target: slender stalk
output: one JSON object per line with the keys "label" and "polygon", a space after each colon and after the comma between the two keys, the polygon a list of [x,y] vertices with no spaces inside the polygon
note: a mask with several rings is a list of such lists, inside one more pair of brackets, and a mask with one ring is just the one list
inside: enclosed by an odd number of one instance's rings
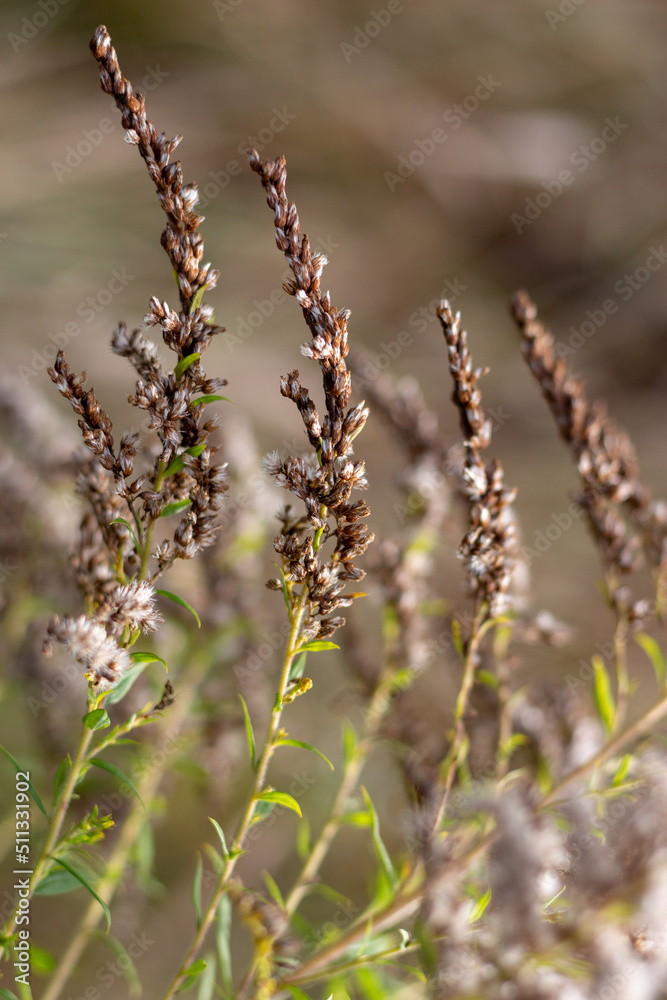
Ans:
{"label": "slender stalk", "polygon": [[356,749],[356,753],[347,763],[328,819],[311,849],[308,857],[292,889],[285,900],[285,910],[290,915],[296,910],[321,866],[334,838],[340,827],[340,821],[349,798],[355,788],[370,751],[373,737],[376,733],[385,714],[391,682],[391,677],[377,686],[367,710],[363,734]]}
{"label": "slender stalk", "polygon": [[255,778],[243,812],[238,824],[228,856],[211,899],[202,917],[198,930],[189,947],[179,970],[164,995],[163,1000],[170,1000],[179,989],[187,975],[187,970],[197,956],[215,916],[218,905],[227,889],[253,818],[257,801],[264,786],[270,760],[274,751],[283,709],[283,699],[288,685],[290,669],[297,648],[308,599],[308,588],[304,586],[295,605],[278,687],[278,691],[262,753],[256,767]]}
{"label": "slender stalk", "polygon": [[[145,771],[138,783],[139,798],[133,798],[129,812],[106,864],[104,876],[96,886],[96,892],[107,905],[111,903],[128,863],[129,857],[146,820],[144,810],[148,811],[162,780],[167,759],[166,754],[162,766],[155,766]],[[43,995],[41,1000],[57,1000],[87,945],[92,931],[96,928],[101,918],[101,910],[98,902],[92,899],[83,916],[75,934],[60,960],[57,968]],[[202,668],[200,661],[194,658],[187,660],[186,668],[180,677],[179,696],[169,710],[167,717],[163,743],[176,737],[187,720],[197,689],[197,680]]]}
{"label": "slender stalk", "polygon": [[[52,852],[56,846],[72,797],[86,762],[88,749],[93,736],[93,731],[84,726],[80,741],[68,775],[57,798],[55,810],[51,819],[46,839],[34,867],[28,886],[28,899],[32,898],[35,889],[43,877],[45,869],[50,863]],[[18,899],[16,905],[2,930],[3,935],[9,937],[15,929],[19,902]],[[6,949],[0,945],[0,958]]]}

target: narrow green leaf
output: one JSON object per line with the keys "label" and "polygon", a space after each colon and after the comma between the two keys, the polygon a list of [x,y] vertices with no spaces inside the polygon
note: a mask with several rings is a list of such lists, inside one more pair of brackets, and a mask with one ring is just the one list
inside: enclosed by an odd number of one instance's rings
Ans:
{"label": "narrow green leaf", "polygon": [[291,622],[291,608],[287,583],[284,571],[278,563],[274,561],[273,564],[278,570],[280,576],[284,601],[288,615]]}
{"label": "narrow green leaf", "polygon": [[82,884],[88,891],[99,903],[102,908],[105,915],[107,926],[107,932],[110,928],[111,922],[111,915],[107,905],[95,891],[87,880],[83,875],[63,860],[59,858],[52,857],[52,860],[61,866]]}
{"label": "narrow green leaf", "polygon": [[51,868],[48,872],[41,880],[35,890],[33,895],[40,896],[53,896],[62,895],[82,888],[79,880],[75,878],[62,868],[55,869]]}
{"label": "narrow green leaf", "polygon": [[481,918],[489,904],[491,899],[491,890],[489,887],[486,892],[478,899],[468,919],[468,924],[473,924]]}
{"label": "narrow green leaf", "polygon": [[296,812],[302,818],[300,806],[294,797],[287,793],[276,791],[267,791],[262,793],[257,797],[257,801],[271,803],[282,806]]}
{"label": "narrow green leaf", "polygon": [[163,474],[163,479],[180,471],[185,467],[184,456],[188,455],[194,457],[199,457],[206,448],[206,444],[200,444],[187,449],[174,458]]}
{"label": "narrow green leaf", "polygon": [[281,738],[276,742],[276,746],[290,746],[304,749],[314,753],[320,757],[324,761],[325,761],[333,772],[334,766],[330,760],[319,750],[317,748],[306,742],[289,738]]}
{"label": "narrow green leaf", "polygon": [[217,916],[215,934],[216,951],[220,968],[222,983],[227,992],[231,995],[233,988],[231,950],[230,944],[232,916],[231,901],[226,893],[221,899],[217,909]]}
{"label": "narrow green leaf", "polygon": [[452,621],[452,635],[455,647],[461,660],[465,660],[465,652],[464,650],[461,632],[461,625],[455,617]]}
{"label": "narrow green leaf", "polygon": [[132,790],[141,803],[145,814],[146,812],[144,804],[140,794],[131,779],[119,768],[115,765],[108,762],[97,757],[94,757],[89,760],[90,764],[111,774]]}
{"label": "narrow green leaf", "polygon": [[199,627],[201,627],[201,622],[197,613],[189,603],[177,595],[169,591],[158,589],[156,589],[156,593],[171,600],[188,610],[194,617]]}
{"label": "narrow green leaf", "polygon": [[196,978],[204,972],[207,966],[205,960],[200,958],[195,961],[184,971],[185,979],[177,992],[184,992],[192,986]]}
{"label": "narrow green leaf", "polygon": [[206,283],[198,288],[190,303],[189,315],[192,315],[199,307],[205,293],[209,286]]}
{"label": "narrow green leaf", "polygon": [[307,652],[323,651],[327,650],[340,649],[340,646],[332,642],[325,640],[313,640],[302,645],[297,648],[296,653]]}
{"label": "narrow green leaf", "polygon": [[291,665],[288,678],[289,681],[298,680],[302,678],[304,673],[307,660],[307,652],[301,652],[296,656]]}
{"label": "narrow green leaf", "polygon": [[309,856],[311,848],[310,845],[310,825],[307,817],[303,817],[297,828],[297,852],[301,860],[305,860]]}
{"label": "narrow green leaf", "polygon": [[92,731],[108,727],[111,723],[109,716],[105,709],[102,708],[91,711],[84,716],[82,721],[87,728]]}
{"label": "narrow green leaf", "polygon": [[194,352],[182,358],[176,365],[174,369],[174,375],[177,380],[183,375],[185,371],[193,365],[201,357],[201,352]]}
{"label": "narrow green leaf", "polygon": [[192,501],[188,498],[166,504],[159,516],[161,518],[168,517],[185,509],[191,505]]}
{"label": "narrow green leaf", "polygon": [[160,662],[168,673],[168,669],[166,661],[155,653],[137,651],[129,654],[134,663],[143,663]]}
{"label": "narrow green leaf", "polygon": [[221,827],[216,820],[211,817],[208,818],[214,827],[217,833],[222,847],[223,855],[224,859],[228,860],[230,856],[226,843],[225,835]]}
{"label": "narrow green leaf", "polygon": [[193,400],[189,405],[191,409],[200,405],[205,405],[212,402],[219,401],[224,401],[233,402],[229,397],[213,394],[208,394]]}
{"label": "narrow green leaf", "polygon": [[658,643],[652,637],[645,633],[640,633],[635,636],[635,640],[644,651],[651,661],[659,688],[662,689],[667,675],[667,667],[663,653]]}
{"label": "narrow green leaf", "polygon": [[201,924],[202,911],[201,908],[203,865],[203,861],[200,853],[197,853],[196,860],[195,871],[192,888],[192,897],[195,914],[197,931]]}
{"label": "narrow green leaf", "polygon": [[30,962],[33,970],[40,975],[45,975],[51,972],[56,968],[57,964],[56,958],[47,950],[30,943]]}
{"label": "narrow green leaf", "polygon": [[238,695],[241,701],[244,716],[246,733],[250,756],[253,769],[256,769],[256,761],[255,756],[256,748],[254,732],[248,709],[245,701],[242,695]]}
{"label": "narrow green leaf", "polygon": [[134,545],[137,552],[139,553],[141,552],[141,548],[138,542],[132,526],[126,519],[118,517],[112,520],[109,524],[121,523],[127,527],[129,533]]}
{"label": "narrow green leaf", "polygon": [[594,696],[599,717],[608,731],[612,730],[616,713],[616,708],[609,678],[604,662],[600,656],[596,655],[592,659],[594,670]]}
{"label": "narrow green leaf", "polygon": [[15,994],[8,989],[4,988],[0,988],[0,996],[1,1000],[18,1000]]}
{"label": "narrow green leaf", "polygon": [[[27,781],[30,793],[35,803],[44,816],[48,818],[48,815],[39,796],[36,791],[30,779],[28,777]],[[26,774],[27,772],[4,746],[0,745],[0,749],[10,761],[13,765],[18,773]]]}
{"label": "narrow green leaf", "polygon": [[630,754],[625,754],[612,779],[612,786],[617,787],[622,784],[627,774],[632,758]]}
{"label": "narrow green leaf", "polygon": [[164,666],[166,673],[168,670],[166,662],[160,657],[155,654],[143,652],[130,653],[133,665],[124,673],[119,681],[112,689],[106,699],[106,705],[112,705],[118,703],[123,699],[146,668],[150,662],[159,662]]}
{"label": "narrow green leaf", "polygon": [[500,680],[493,672],[481,669],[475,672],[476,679],[496,692],[500,686]]}
{"label": "narrow green leaf", "polygon": [[498,759],[503,762],[508,760],[517,748],[527,743],[528,739],[526,735],[521,733],[514,733],[503,743],[499,746],[498,753]]}
{"label": "narrow green leaf", "polygon": [[68,754],[60,763],[56,771],[53,781],[53,799],[54,805],[61,787],[65,780],[67,774],[71,765],[71,759]]}
{"label": "narrow green leaf", "polygon": [[395,889],[398,881],[398,877],[386,848],[382,840],[380,832],[379,818],[374,806],[366,789],[362,786],[361,790],[371,819],[371,823],[372,837],[376,852],[382,868],[392,888]]}
{"label": "narrow green leaf", "polygon": [[341,823],[366,828],[372,826],[372,821],[371,817],[367,811],[357,810],[345,813],[341,818]]}
{"label": "narrow green leaf", "polygon": [[344,720],[343,725],[343,753],[344,763],[347,765],[353,760],[357,752],[358,738],[353,726],[348,720]]}
{"label": "narrow green leaf", "polygon": [[262,871],[262,876],[268,891],[273,900],[283,909],[285,908],[285,903],[281,892],[277,884],[274,879],[267,870]]}
{"label": "narrow green leaf", "polygon": [[271,801],[262,801],[256,800],[253,813],[252,821],[251,825],[255,825],[265,819],[274,810],[276,803]]}

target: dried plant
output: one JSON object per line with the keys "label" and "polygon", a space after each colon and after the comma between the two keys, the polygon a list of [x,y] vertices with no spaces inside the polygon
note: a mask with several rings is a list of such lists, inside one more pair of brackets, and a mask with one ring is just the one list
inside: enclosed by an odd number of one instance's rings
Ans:
{"label": "dried plant", "polygon": [[[45,444],[41,402],[2,383],[1,509],[17,530],[0,532],[10,560],[21,553],[27,562],[4,582],[0,626],[3,650],[39,712],[52,709],[34,697],[35,685],[73,685],[57,724],[40,724],[40,760],[28,767],[2,747],[17,773],[17,821],[43,814],[40,846],[17,832],[15,866],[27,873],[3,910],[0,956],[12,964],[21,998],[31,996],[25,913],[42,905],[41,896],[84,887],[90,896],[60,953],[32,952],[49,979],[42,1000],[62,998],[103,918],[128,941],[117,890],[128,885],[137,928],[141,900],[153,890],[153,829],[180,809],[179,793],[159,795],[176,763],[188,765],[188,792],[204,787],[216,841],[192,859],[192,927],[162,940],[149,995],[168,1000],[180,991],[239,1000],[317,997],[511,998],[662,997],[667,989],[665,753],[660,739],[648,739],[667,715],[667,668],[659,642],[642,628],[663,617],[667,513],[641,481],[633,445],[561,360],[525,292],[513,299],[525,356],[575,460],[582,487],[577,495],[603,563],[614,638],[575,679],[537,681],[530,669],[535,642],[549,643],[572,671],[567,631],[550,613],[531,611],[517,519],[521,498],[505,484],[501,462],[485,458],[492,436],[466,334],[446,301],[438,307],[461,432],[458,443],[443,433],[414,380],[368,380],[367,400],[392,433],[400,501],[392,528],[371,547],[370,508],[355,492],[367,487],[365,466],[353,449],[370,413],[365,401],[350,405],[362,349],[348,353],[348,311],[335,308],[320,286],[326,258],[313,252],[286,191],[286,162],[248,154],[274,215],[276,243],[293,273],[284,288],[298,303],[310,335],[300,352],[320,367],[324,394],[320,405],[293,369],[276,386],[301,414],[307,448],[303,454],[270,453],[260,465],[291,496],[272,544],[279,573],[262,589],[270,521],[264,504],[245,487],[260,474],[252,435],[242,414],[220,429],[207,410],[226,381],[205,373],[201,356],[220,330],[203,298],[219,277],[204,261],[196,184],[183,185],[181,166],[170,159],[181,139],[158,134],[120,67],[107,30],[99,27],[91,44],[105,92],[114,97],[129,143],[139,147],[167,220],[161,239],[178,283],[178,310],[153,297],[140,329],[116,328],[111,346],[137,373],[129,405],[145,412],[153,443],[131,429],[118,437],[97,395],[59,353],[49,376],[76,412],[88,457]],[[338,649],[340,640],[351,683],[338,776],[309,822],[281,772],[282,748],[308,752],[334,768],[320,747],[287,733],[300,725],[294,703],[321,685],[314,654]],[[353,898],[328,882],[336,837],[350,828],[372,848],[371,889],[355,886]],[[361,776],[377,748],[390,746],[407,788],[401,820],[374,802],[375,775]],[[446,537],[457,537],[468,603],[452,613],[445,606],[439,554]],[[659,686],[654,702],[634,707],[627,648],[632,637],[649,657]],[[17,636],[37,593],[49,605],[36,616],[50,661],[33,666],[34,639]],[[294,850],[283,832],[256,849],[281,809],[300,818]],[[656,592],[638,597],[627,587],[646,557]],[[84,603],[54,582],[63,571],[65,547]],[[115,954],[135,992],[135,971],[123,941],[110,936]],[[57,497],[76,472],[79,499],[58,513]],[[158,326],[173,363],[167,364],[146,332]],[[170,570],[189,599],[155,586]],[[435,725],[418,716],[424,691],[437,708]],[[55,746],[60,756],[49,799],[43,788]],[[38,574],[32,526],[39,525],[45,570]],[[170,666],[167,684],[145,668],[151,662]],[[94,776],[117,782],[111,805]],[[86,711],[72,755],[76,704]],[[279,862],[256,883],[275,843]],[[356,589],[368,568],[369,601]],[[219,449],[229,458],[229,470],[215,460]]]}

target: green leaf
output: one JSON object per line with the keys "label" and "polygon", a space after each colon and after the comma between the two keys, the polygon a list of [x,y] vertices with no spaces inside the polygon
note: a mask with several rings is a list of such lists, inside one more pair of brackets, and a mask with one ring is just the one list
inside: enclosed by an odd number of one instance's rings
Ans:
{"label": "green leaf", "polygon": [[224,988],[231,994],[233,989],[231,951],[230,943],[232,917],[231,900],[226,893],[221,899],[217,908],[217,916],[215,932],[216,951],[220,968],[221,977]]}
{"label": "green leaf", "polygon": [[289,670],[288,681],[298,680],[302,678],[305,670],[307,659],[307,652],[300,652],[294,659]]}
{"label": "green leaf", "polygon": [[108,727],[111,723],[109,716],[105,709],[102,708],[91,711],[84,716],[82,721],[87,728],[92,731]]}
{"label": "green leaf", "polygon": [[270,895],[277,904],[277,905],[283,909],[285,908],[285,902],[281,892],[277,884],[274,879],[267,870],[262,871],[262,876]]}
{"label": "green leaf", "polygon": [[333,772],[334,766],[330,760],[320,751],[317,748],[306,742],[289,738],[280,738],[275,745],[278,746],[290,746],[304,749],[316,754],[324,761],[325,761]]}
{"label": "green leaf", "polygon": [[118,703],[123,699],[150,662],[160,662],[164,667],[166,672],[168,670],[166,662],[160,657],[155,654],[143,652],[130,653],[133,665],[125,671],[121,678],[106,697],[106,705],[112,705]]}
{"label": "green leaf", "polygon": [[491,890],[489,887],[486,892],[477,901],[468,919],[468,924],[473,924],[481,918],[485,911],[491,899]]}
{"label": "green leaf", "polygon": [[158,589],[156,589],[155,593],[167,598],[178,604],[188,610],[194,617],[199,627],[201,627],[201,622],[197,613],[189,603],[177,595],[169,591]]}
{"label": "green leaf", "polygon": [[358,738],[353,726],[348,720],[344,720],[343,725],[343,757],[345,765],[349,764],[357,755]]}
{"label": "green leaf", "polygon": [[527,743],[528,739],[526,735],[521,733],[514,733],[503,743],[498,747],[498,759],[503,762],[508,760],[517,748]]}
{"label": "green leaf", "polygon": [[310,845],[310,825],[307,817],[303,817],[297,828],[297,852],[300,859],[305,860],[309,856],[311,848]]}
{"label": "green leaf", "polygon": [[47,950],[30,943],[30,962],[33,970],[40,975],[45,975],[53,971],[57,967],[57,962],[54,956]]}
{"label": "green leaf", "polygon": [[620,764],[615,773],[612,780],[612,787],[617,787],[622,784],[627,774],[632,758],[631,754],[626,754],[621,761]]}
{"label": "green leaf", "polygon": [[465,660],[465,652],[464,650],[461,632],[461,625],[455,617],[452,621],[452,635],[455,647],[461,660]]}
{"label": "green leaf", "polygon": [[18,1000],[15,994],[9,990],[5,988],[0,988],[0,996],[1,1000]]}
{"label": "green leaf", "polygon": [[184,456],[188,455],[194,457],[199,457],[206,448],[206,444],[199,444],[185,450],[174,458],[163,474],[163,478],[173,475],[181,470],[185,467]]}
{"label": "green leaf", "polygon": [[366,828],[372,826],[372,819],[368,812],[363,810],[356,810],[345,813],[341,818],[341,823]]}
{"label": "green leaf", "polygon": [[95,891],[84,876],[62,859],[52,857],[52,860],[61,866],[82,884],[88,891],[99,903],[102,908],[105,915],[107,926],[107,932],[110,928],[111,922],[111,915],[107,905]]}
{"label": "green leaf", "polygon": [[199,307],[205,293],[209,286],[206,283],[198,288],[190,303],[189,315],[192,315]]}
{"label": "green leaf", "polygon": [[183,973],[187,977],[179,988],[177,992],[183,992],[190,988],[196,978],[204,972],[207,967],[205,960],[200,958],[193,962]]}
{"label": "green leaf", "polygon": [[341,647],[331,641],[323,640],[314,640],[305,643],[297,648],[296,653],[321,651],[337,649]]}
{"label": "green leaf", "polygon": [[658,643],[652,637],[645,633],[640,633],[635,636],[635,640],[644,651],[651,661],[660,690],[664,685],[667,674],[667,666],[661,649]]}
{"label": "green leaf", "polygon": [[255,757],[256,747],[253,726],[246,703],[242,695],[238,695],[241,701],[244,716],[246,733],[250,756],[253,769],[256,769],[256,761]]}
{"label": "green leaf", "polygon": [[108,762],[97,757],[93,757],[89,761],[90,764],[111,774],[121,781],[121,783],[126,784],[135,794],[141,803],[146,815],[146,812],[144,804],[140,794],[131,779],[119,768],[115,765]]}
{"label": "green leaf", "polygon": [[591,659],[594,669],[594,696],[598,714],[606,729],[610,732],[613,727],[616,712],[616,708],[609,678],[604,662],[600,656],[596,655]]}
{"label": "green leaf", "polygon": [[302,818],[300,806],[294,797],[287,793],[276,791],[267,791],[262,793],[258,796],[256,801],[277,804],[296,812]]}
{"label": "green leaf", "polygon": [[[35,803],[44,816],[48,818],[48,815],[39,796],[36,791],[29,777],[27,781],[29,787],[29,791]],[[28,773],[5,747],[0,744],[0,749],[14,766],[17,773],[25,774]]]}
{"label": "green leaf", "polygon": [[481,669],[475,672],[476,679],[496,692],[500,686],[500,680],[493,672]]}
{"label": "green leaf", "polygon": [[231,857],[227,847],[224,833],[221,827],[216,820],[211,817],[208,817],[210,821],[214,827],[217,833],[222,847],[223,855],[224,859],[227,860]]}
{"label": "green leaf", "polygon": [[201,357],[201,352],[194,352],[182,358],[176,365],[174,369],[174,375],[177,380],[183,375],[185,371],[193,365]]}
{"label": "green leaf", "polygon": [[224,401],[233,402],[229,397],[213,394],[209,394],[198,398],[192,401],[188,406],[191,408],[217,401]]}
{"label": "green leaf", "polygon": [[53,802],[55,803],[57,796],[71,766],[71,759],[68,754],[60,763],[54,776],[53,783]]}
{"label": "green leaf", "polygon": [[372,837],[375,849],[382,868],[392,888],[395,889],[398,881],[398,877],[386,848],[382,840],[380,832],[379,819],[377,813],[368,793],[364,787],[361,788],[371,821]]}
{"label": "green leaf", "polygon": [[109,522],[110,524],[121,523],[127,527],[129,533],[134,545],[137,552],[141,554],[141,548],[138,542],[132,526],[126,519],[118,517]]}
{"label": "green leaf", "polygon": [[197,853],[195,871],[192,888],[192,897],[196,920],[196,927],[198,931],[201,924],[201,918],[202,914],[201,907],[202,881],[203,873],[203,862],[201,854]]}
{"label": "green leaf", "polygon": [[155,653],[137,651],[131,653],[130,656],[134,663],[143,663],[160,662],[168,673],[168,669],[166,661]]}
{"label": "green leaf", "polygon": [[166,504],[159,516],[161,518],[170,516],[185,509],[191,505],[192,501],[188,498]]}

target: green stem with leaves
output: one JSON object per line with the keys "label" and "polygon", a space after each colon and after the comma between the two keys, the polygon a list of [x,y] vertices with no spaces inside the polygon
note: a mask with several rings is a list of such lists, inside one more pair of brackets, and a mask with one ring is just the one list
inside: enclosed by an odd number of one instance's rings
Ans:
{"label": "green stem with leaves", "polygon": [[269,763],[276,748],[284,704],[283,700],[287,690],[290,672],[298,647],[302,625],[308,602],[308,588],[304,585],[291,613],[291,626],[282,666],[276,699],[273,706],[268,730],[261,755],[255,766],[255,778],[214,892],[205,911],[202,915],[198,928],[179,970],[164,995],[163,1000],[170,1000],[180,988],[187,977],[189,968],[197,956],[215,916],[220,901],[227,890],[238,859],[242,853],[246,836],[252,824],[257,803],[264,789]]}

